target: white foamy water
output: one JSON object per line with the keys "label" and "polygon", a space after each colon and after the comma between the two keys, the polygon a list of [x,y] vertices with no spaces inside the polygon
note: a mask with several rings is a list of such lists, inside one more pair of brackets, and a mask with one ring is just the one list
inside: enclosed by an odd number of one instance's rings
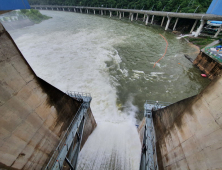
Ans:
{"label": "white foamy water", "polygon": [[[92,96],[91,108],[97,123],[97,127],[88,139],[80,154],[78,169],[85,170],[135,170],[139,169],[140,155],[140,150],[141,146],[138,135],[136,125],[135,113],[137,109],[132,103],[133,99],[131,97],[126,104],[127,108],[120,111],[117,105],[117,91],[107,70],[106,61],[114,61],[118,64],[122,62],[121,58],[112,46],[123,41],[119,37],[114,34],[109,38],[105,29],[92,23],[97,22],[97,25],[107,21],[106,19],[83,15],[63,12],[44,12],[44,13],[54,18],[40,24],[12,32],[15,41],[27,60],[35,71],[37,75],[56,87],[65,92],[68,90],[71,91],[90,92]],[[20,33],[24,35],[19,36]]]}

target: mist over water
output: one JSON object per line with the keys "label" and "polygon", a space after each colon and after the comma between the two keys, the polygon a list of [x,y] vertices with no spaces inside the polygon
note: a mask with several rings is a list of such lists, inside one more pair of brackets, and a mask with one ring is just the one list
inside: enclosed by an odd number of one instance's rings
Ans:
{"label": "mist over water", "polygon": [[[184,52],[194,56],[198,50],[188,45],[184,40],[178,40],[173,34],[165,32],[157,27],[147,27],[138,23],[133,24],[127,20],[109,19],[106,17],[65,12],[53,11],[40,11],[44,14],[53,17],[53,18],[36,25],[18,30],[11,31],[10,33],[23,54],[38,76],[63,91],[70,91],[89,92],[92,96],[91,108],[97,123],[97,127],[87,141],[80,154],[78,169],[83,170],[139,170],[141,143],[135,126],[143,116],[143,105],[146,99],[174,102],[196,94],[208,84],[208,80],[204,79],[199,76],[200,72],[183,56]],[[159,34],[160,33],[165,36],[169,43],[169,47],[166,55],[154,69],[153,64],[161,57],[165,49],[165,42]]]}

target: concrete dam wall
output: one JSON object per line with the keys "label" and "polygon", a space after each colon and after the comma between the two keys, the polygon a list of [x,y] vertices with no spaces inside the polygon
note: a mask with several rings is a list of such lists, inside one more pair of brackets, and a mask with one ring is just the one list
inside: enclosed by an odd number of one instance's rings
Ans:
{"label": "concrete dam wall", "polygon": [[203,72],[208,76],[208,78],[212,80],[213,79],[217,76],[218,76],[218,75],[222,69],[222,65],[209,56],[203,52],[201,51],[198,55],[196,59],[194,60],[193,64],[195,65]]}
{"label": "concrete dam wall", "polygon": [[222,104],[221,106],[222,98],[222,71],[199,95],[181,101],[159,110],[153,112],[153,121],[155,129],[157,142],[156,145],[159,169],[202,169],[200,170],[209,169],[214,170],[222,168]]}
{"label": "concrete dam wall", "polygon": [[[15,44],[11,37],[0,23],[0,169],[40,169],[47,163],[54,151],[81,104],[81,102],[72,98],[43,80],[37,77]],[[83,133],[83,137],[81,145],[82,147],[85,142],[96,126],[96,123],[90,109],[88,109],[88,114],[85,127]]]}

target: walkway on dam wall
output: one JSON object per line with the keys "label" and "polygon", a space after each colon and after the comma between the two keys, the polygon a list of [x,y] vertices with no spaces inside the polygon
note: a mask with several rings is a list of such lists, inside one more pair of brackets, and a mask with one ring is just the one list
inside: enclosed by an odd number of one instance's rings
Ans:
{"label": "walkway on dam wall", "polygon": [[[167,18],[167,22],[164,30],[168,30],[170,23],[172,18],[176,18],[176,21],[174,25],[173,30],[175,30],[178,22],[179,18],[192,19],[196,20],[195,21],[190,32],[191,33],[193,32],[197,24],[198,20],[202,21],[199,27],[195,33],[195,37],[198,37],[203,28],[203,27],[208,20],[221,21],[222,21],[222,16],[218,15],[211,14],[185,13],[169,12],[157,11],[143,10],[129,9],[111,8],[95,7],[75,6],[67,6],[47,5],[31,5],[31,8],[37,9],[54,10],[66,11],[65,10],[72,12],[78,12],[83,13],[84,9],[86,14],[90,13],[90,10],[94,12],[92,13],[95,14],[97,10],[98,11],[99,11],[101,15],[106,15],[106,12],[109,12],[110,17],[112,17],[112,12],[116,12],[119,19],[123,18],[125,13],[129,13],[129,18],[132,22],[134,18],[134,14],[136,14],[135,20],[139,19],[138,18],[138,14],[142,14],[144,15],[143,19],[143,23],[144,21],[146,26],[148,23],[153,24],[155,15],[156,16],[162,16],[163,18],[161,24],[162,27],[165,19],[166,18]],[[221,26],[220,28],[215,35],[216,38],[217,36],[221,30]]]}
{"label": "walkway on dam wall", "polygon": [[[75,121],[76,117],[79,118],[78,111],[81,107],[85,108],[84,115],[85,126],[82,132],[81,143],[79,143],[78,148],[81,149],[89,136],[96,127],[96,122],[88,105],[87,110],[84,104],[83,106],[84,100],[77,100],[77,97],[73,96],[71,97],[38,77],[26,61],[9,34],[0,23],[0,169],[22,169],[26,170],[35,169],[40,169],[47,164],[53,153],[57,152],[56,149],[61,140],[65,138],[65,144],[67,144],[66,136],[64,136],[69,128],[71,122]],[[77,136],[75,133],[71,135]],[[63,146],[67,149],[67,145]],[[78,130],[79,125],[78,123],[77,128]]]}

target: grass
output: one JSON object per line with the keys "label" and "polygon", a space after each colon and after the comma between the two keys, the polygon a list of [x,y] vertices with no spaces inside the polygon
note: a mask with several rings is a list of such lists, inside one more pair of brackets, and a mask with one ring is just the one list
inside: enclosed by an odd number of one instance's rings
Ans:
{"label": "grass", "polygon": [[218,38],[213,38],[209,36],[200,36],[195,38],[193,37],[186,37],[189,41],[198,46],[201,48],[205,47],[206,46],[214,41],[218,40],[222,38],[221,34],[220,36],[216,37]]}

